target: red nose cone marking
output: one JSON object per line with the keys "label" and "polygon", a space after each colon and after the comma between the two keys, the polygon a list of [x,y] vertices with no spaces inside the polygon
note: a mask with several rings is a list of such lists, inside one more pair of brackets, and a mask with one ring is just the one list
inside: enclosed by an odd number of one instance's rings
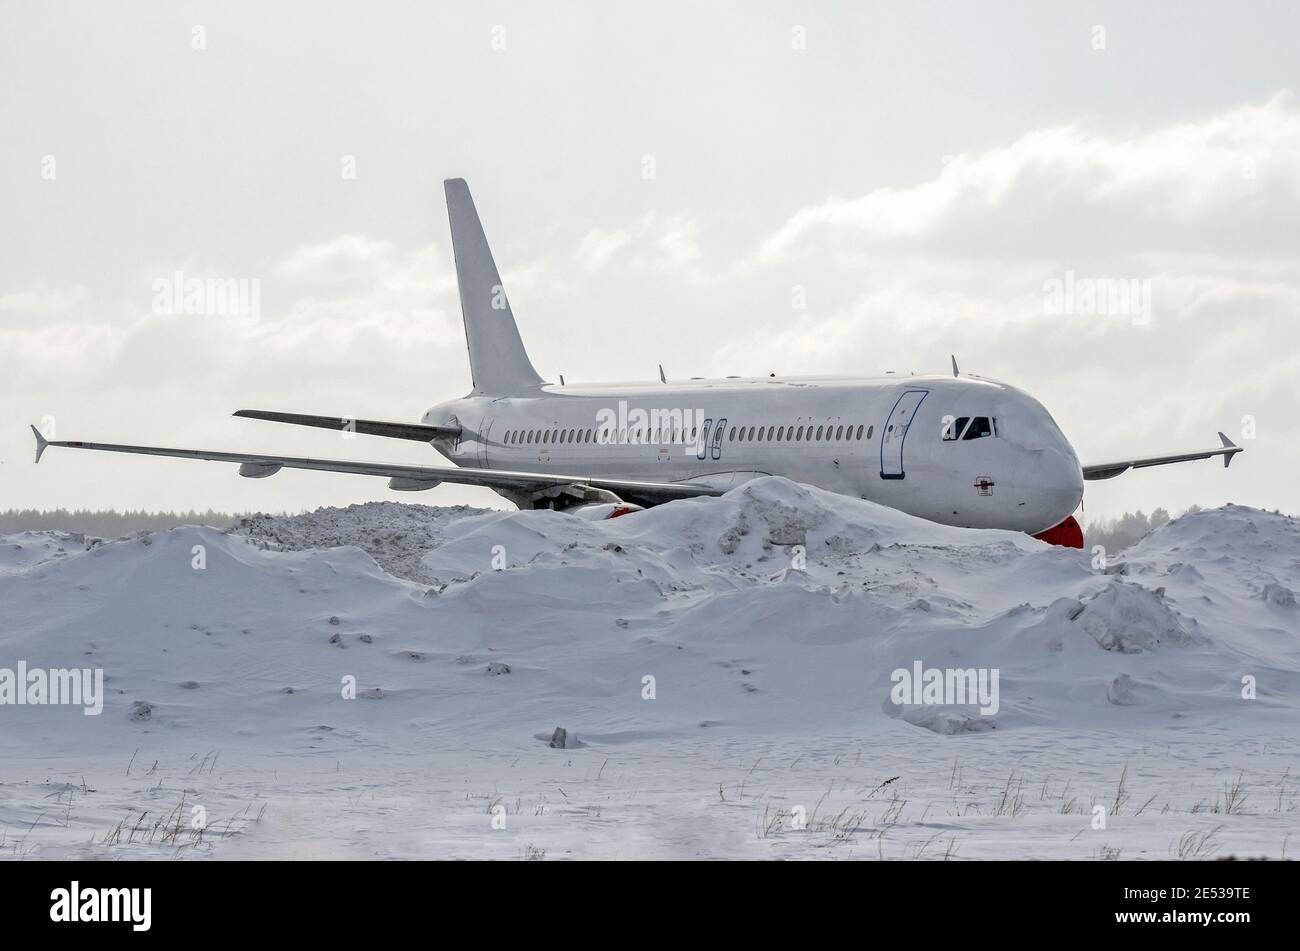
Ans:
{"label": "red nose cone marking", "polygon": [[1084,545],[1083,531],[1074,516],[1070,516],[1062,522],[1056,526],[1033,536],[1038,539],[1053,545],[1082,549]]}

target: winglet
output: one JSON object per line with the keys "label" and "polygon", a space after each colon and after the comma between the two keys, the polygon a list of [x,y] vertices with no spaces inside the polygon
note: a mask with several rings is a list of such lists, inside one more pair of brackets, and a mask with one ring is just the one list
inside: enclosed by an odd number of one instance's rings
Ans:
{"label": "winglet", "polygon": [[1218,432],[1218,435],[1224,448],[1234,450],[1229,452],[1224,453],[1224,467],[1227,468],[1235,454],[1243,450],[1235,445],[1223,432]]}
{"label": "winglet", "polygon": [[31,429],[36,439],[36,446],[35,463],[39,463],[43,453],[50,443],[35,425],[31,425]]}

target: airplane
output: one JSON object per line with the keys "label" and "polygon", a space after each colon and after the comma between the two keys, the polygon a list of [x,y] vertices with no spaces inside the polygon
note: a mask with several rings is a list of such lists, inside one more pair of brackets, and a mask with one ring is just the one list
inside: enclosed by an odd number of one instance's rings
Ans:
{"label": "airplane", "polygon": [[35,425],[36,463],[49,446],[237,463],[241,477],[264,478],[289,468],[381,476],[393,490],[418,491],[449,483],[487,486],[522,509],[551,509],[605,519],[680,499],[720,495],[757,477],[773,475],[870,501],[946,525],[1023,531],[1051,544],[1082,548],[1084,535],[1073,514],[1081,503],[1085,480],[1109,479],[1134,469],[1222,456],[1226,468],[1241,449],[1220,432],[1221,447],[1081,465],[1068,439],[1040,401],[1011,385],[960,372],[954,356],[951,375],[784,377],[667,380],[661,365],[658,382],[561,384],[546,383],[529,360],[466,181],[450,178],[444,184],[472,381],[470,394],[432,406],[416,424],[243,408],[234,416],[427,443],[454,465],[422,466],[46,439]]}

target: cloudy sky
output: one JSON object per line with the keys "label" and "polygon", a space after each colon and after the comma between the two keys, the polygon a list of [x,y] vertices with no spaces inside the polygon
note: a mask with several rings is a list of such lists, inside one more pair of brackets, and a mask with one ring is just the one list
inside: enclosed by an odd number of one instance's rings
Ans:
{"label": "cloudy sky", "polygon": [[[0,39],[0,398],[0,507],[213,508],[280,511],[374,499],[502,504],[487,490],[448,486],[416,496],[389,492],[381,479],[293,471],[253,482],[218,464],[55,452],[33,467],[30,422],[63,438],[440,463],[426,446],[231,419],[242,406],[404,420],[470,388],[440,181],[462,175],[470,182],[534,363],[551,380],[648,379],[661,361],[671,376],[944,370],[954,352],[964,370],[1024,386],[1049,407],[1086,462],[1216,444],[1220,428],[1248,448],[1227,473],[1215,461],[1144,471],[1087,487],[1085,515],[1230,501],[1300,512],[1300,429],[1295,392],[1300,369],[1300,7],[1290,3],[555,3],[3,3]],[[155,282],[182,275],[259,282],[258,317],[175,313],[157,306]],[[1056,307],[1049,289],[1070,279],[1074,288],[1137,288],[1122,313],[1091,313],[1084,296]]]}

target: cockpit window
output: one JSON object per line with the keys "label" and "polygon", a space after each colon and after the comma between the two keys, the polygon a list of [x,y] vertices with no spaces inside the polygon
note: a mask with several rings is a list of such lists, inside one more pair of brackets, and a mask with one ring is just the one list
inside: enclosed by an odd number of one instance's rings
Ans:
{"label": "cockpit window", "polygon": [[977,439],[997,435],[996,419],[989,417],[958,417],[951,420],[950,424],[943,428],[942,441],[953,441]]}

